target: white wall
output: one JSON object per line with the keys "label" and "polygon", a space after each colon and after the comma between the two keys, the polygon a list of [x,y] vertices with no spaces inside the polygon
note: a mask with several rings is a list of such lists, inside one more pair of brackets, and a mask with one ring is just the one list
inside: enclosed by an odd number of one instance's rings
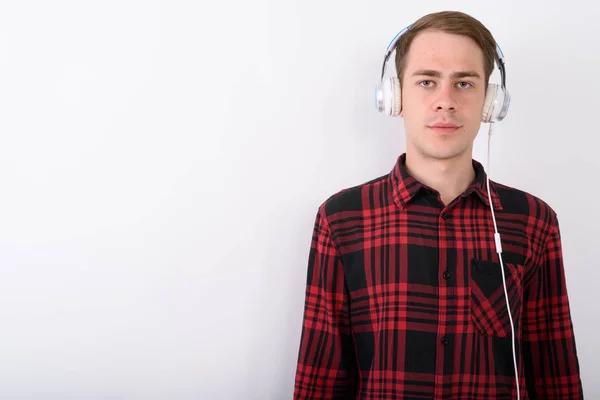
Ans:
{"label": "white wall", "polygon": [[[555,208],[561,220],[567,277],[587,399],[600,397],[599,367],[600,263],[596,250],[599,235],[598,142],[600,35],[597,6],[582,0],[567,2],[446,2],[274,0],[224,2],[106,1],[2,1],[0,7],[0,399],[282,399],[291,398],[300,331],[308,251],[317,205],[334,192],[387,173],[404,147],[403,123],[375,113],[372,90],[378,81],[384,49],[396,32],[425,13],[450,8],[472,13],[490,28],[507,56],[507,83],[512,94],[511,110],[493,138],[492,178],[540,196]],[[482,126],[474,158],[485,161],[487,126]]]}

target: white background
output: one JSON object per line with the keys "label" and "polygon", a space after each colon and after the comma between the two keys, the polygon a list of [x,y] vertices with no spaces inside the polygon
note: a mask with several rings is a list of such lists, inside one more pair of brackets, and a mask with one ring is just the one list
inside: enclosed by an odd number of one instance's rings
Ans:
{"label": "white background", "polygon": [[[491,178],[540,196],[558,212],[562,229],[566,270],[586,398],[600,398],[599,281],[598,136],[600,41],[597,4],[583,1],[547,2],[418,1],[266,0],[225,2],[121,1],[1,1],[0,10],[0,399],[291,399],[301,324],[308,253],[315,213],[320,203],[337,191],[388,173],[405,146],[402,120],[384,117],[375,112],[373,95],[386,45],[399,30],[426,13],[447,9],[463,10],[481,20],[493,32],[507,58],[507,84],[513,96],[509,115],[494,131]],[[485,163],[487,125],[483,125],[473,156]]]}

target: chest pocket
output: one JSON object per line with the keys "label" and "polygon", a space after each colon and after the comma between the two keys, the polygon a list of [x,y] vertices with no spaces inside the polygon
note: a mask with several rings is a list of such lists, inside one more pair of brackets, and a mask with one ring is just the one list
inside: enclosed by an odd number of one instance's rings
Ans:
{"label": "chest pocket", "polygon": [[[500,337],[511,337],[511,327],[505,295],[501,264],[490,261],[472,259],[470,267],[470,274],[471,318],[474,325],[480,334]],[[520,319],[522,310],[523,278],[523,265],[504,263],[504,273],[511,313],[516,335],[520,330]]]}

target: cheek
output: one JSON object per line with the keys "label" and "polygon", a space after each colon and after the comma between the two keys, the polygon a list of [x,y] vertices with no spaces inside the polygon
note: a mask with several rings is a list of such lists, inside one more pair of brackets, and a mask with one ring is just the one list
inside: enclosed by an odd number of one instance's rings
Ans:
{"label": "cheek", "polygon": [[409,118],[413,117],[417,115],[423,114],[423,109],[424,107],[422,99],[419,98],[418,95],[410,90],[405,90],[402,94],[402,111],[405,112],[405,116]]}
{"label": "cheek", "polygon": [[406,100],[406,103],[411,105],[419,101],[419,93],[418,93],[411,87],[407,87],[402,89],[402,96],[403,100]]}
{"label": "cheek", "polygon": [[477,103],[477,105],[476,105],[471,108],[472,109],[471,114],[472,115],[474,119],[480,119],[482,115],[483,111],[483,99],[482,101]]}

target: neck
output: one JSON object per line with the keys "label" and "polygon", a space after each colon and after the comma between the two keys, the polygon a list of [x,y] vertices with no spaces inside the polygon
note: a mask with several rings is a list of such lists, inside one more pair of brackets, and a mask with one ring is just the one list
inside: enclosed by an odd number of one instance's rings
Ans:
{"label": "neck", "polygon": [[466,152],[450,159],[439,159],[427,157],[417,152],[408,152],[407,150],[405,167],[410,175],[423,184],[439,192],[443,203],[448,204],[468,188],[475,178],[476,174],[472,164],[472,156],[470,152]]}

